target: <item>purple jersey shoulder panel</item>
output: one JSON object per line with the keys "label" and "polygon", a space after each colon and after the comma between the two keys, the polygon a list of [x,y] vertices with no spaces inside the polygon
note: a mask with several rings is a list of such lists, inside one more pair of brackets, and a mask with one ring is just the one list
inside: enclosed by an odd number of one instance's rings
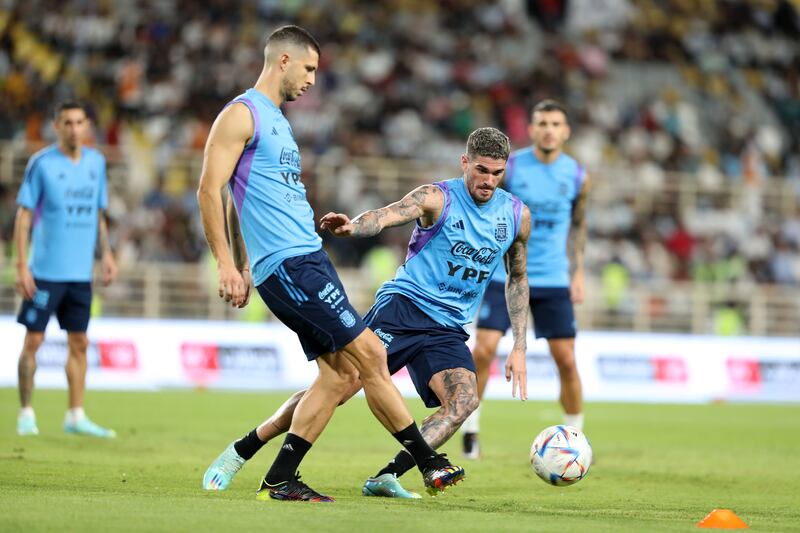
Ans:
{"label": "purple jersey shoulder panel", "polygon": [[512,199],[514,219],[515,227],[514,236],[515,240],[520,227],[521,214],[522,208],[522,201],[517,198],[517,197],[512,195]]}
{"label": "purple jersey shoulder panel", "polygon": [[433,183],[443,191],[445,198],[444,208],[437,222],[429,228],[423,228],[417,223],[413,233],[409,242],[407,255],[405,261],[407,262],[419,253],[430,240],[436,235],[443,225],[448,215],[451,203],[450,191],[446,182],[437,182]]}
{"label": "purple jersey shoulder panel", "polygon": [[246,146],[237,163],[230,182],[230,187],[233,194],[234,200],[237,210],[241,213],[249,178],[251,168],[260,137],[260,121],[258,113],[254,104],[247,98],[240,97],[231,101],[228,105],[235,103],[241,103],[247,106],[253,118],[254,124],[254,133],[250,143]]}

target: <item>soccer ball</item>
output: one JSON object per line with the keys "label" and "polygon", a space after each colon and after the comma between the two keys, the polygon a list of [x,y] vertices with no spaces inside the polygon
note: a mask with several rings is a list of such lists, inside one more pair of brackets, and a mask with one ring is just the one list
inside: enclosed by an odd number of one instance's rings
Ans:
{"label": "soccer ball", "polygon": [[592,449],[590,443],[583,433],[573,426],[558,425],[546,428],[535,438],[530,451],[530,462],[535,473],[545,482],[558,486],[564,486],[574,484],[584,478],[587,474],[592,461]]}

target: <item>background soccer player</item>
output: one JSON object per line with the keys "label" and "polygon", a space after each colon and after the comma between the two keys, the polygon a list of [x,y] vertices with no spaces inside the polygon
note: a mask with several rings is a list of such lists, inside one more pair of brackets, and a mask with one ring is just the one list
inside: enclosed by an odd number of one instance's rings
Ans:
{"label": "background soccer player", "polygon": [[[506,378],[512,380],[512,395],[527,398],[525,360],[528,299],[528,280],[525,266],[530,225],[530,212],[520,201],[505,191],[495,190],[504,173],[510,149],[508,138],[496,128],[480,128],[469,136],[466,153],[461,158],[463,177],[417,188],[401,200],[383,208],[368,211],[351,220],[346,215],[330,213],[322,218],[321,228],[331,230],[336,236],[373,237],[384,229],[416,221],[405,263],[398,269],[395,278],[378,289],[375,303],[364,319],[387,347],[390,374],[407,367],[419,395],[428,407],[440,407],[422,423],[422,435],[434,449],[447,441],[479,403],[473,358],[465,342],[469,337],[462,327],[472,320],[486,286],[504,257],[509,274],[506,290],[514,339],[514,347],[506,362]],[[269,419],[254,430],[256,441],[246,436],[227,447],[208,469],[204,477],[204,487],[210,490],[224,490],[241,467],[269,440],[284,432],[290,425],[293,411],[302,394],[296,394]],[[406,451],[402,451],[374,477],[367,480],[362,490],[364,495],[406,498],[420,497],[403,489],[397,478],[415,466],[414,460]],[[343,402],[358,390],[360,385],[348,393]]]}
{"label": "background soccer player", "polygon": [[[453,476],[450,470],[463,471],[435,453],[424,440],[388,372],[385,347],[354,310],[315,230],[313,215],[301,177],[300,154],[289,124],[278,106],[299,97],[314,84],[321,49],[312,36],[298,26],[286,26],[273,32],[266,42],[264,67],[254,87],[232,101],[218,116],[207,140],[198,197],[205,234],[218,265],[220,295],[237,307],[243,304],[249,290],[242,272],[252,269],[252,281],[265,303],[280,320],[298,334],[307,358],[318,363],[319,375],[297,407],[291,428],[256,497],[286,500],[333,501],[301,483],[296,472],[300,462],[326,426],[341,398],[360,377],[371,411],[414,458],[428,486],[445,487]],[[234,261],[226,239],[221,189],[228,184],[230,188],[246,250],[238,250],[239,264]]]}
{"label": "background soccer player", "polygon": [[[528,133],[534,145],[514,152],[510,157],[503,187],[523,201],[531,211],[532,227],[528,250],[527,270],[530,287],[530,302],[536,338],[546,338],[560,377],[560,402],[564,411],[564,423],[582,429],[583,424],[581,383],[576,364],[574,339],[576,332],[573,303],[582,303],[584,296],[583,253],[587,236],[585,215],[589,181],[582,165],[561,150],[571,134],[566,109],[557,101],[545,100],[534,106]],[[487,290],[478,316],[476,342],[473,350],[478,378],[479,393],[482,398],[488,380],[490,367],[496,355],[498,344],[510,324],[504,297],[502,272],[498,271]],[[480,408],[463,424],[465,456],[475,458],[479,456],[478,439]]]}
{"label": "background soccer player", "polygon": [[[18,207],[14,232],[17,251],[17,290],[24,299],[17,320],[27,328],[18,368],[18,381],[21,409],[17,423],[17,432],[21,435],[35,435],[39,433],[32,404],[33,379],[36,368],[36,354],[44,339],[44,333],[51,314],[55,313],[61,328],[67,331],[68,351],[66,370],[69,392],[69,405],[64,424],[65,432],[102,437],[114,437],[115,433],[92,422],[85,414],[83,409],[86,377],[88,340],[86,332],[90,316],[92,293],[91,284],[95,251],[100,252],[103,281],[106,286],[116,278],[117,268],[109,246],[104,210],[107,206],[106,167],[104,156],[99,151],[82,145],[90,123],[82,106],[73,102],[65,102],[58,107],[53,124],[57,134],[57,142],[33,155],[29,160],[17,200]],[[29,241],[32,225],[33,231],[30,264],[27,259]]]}

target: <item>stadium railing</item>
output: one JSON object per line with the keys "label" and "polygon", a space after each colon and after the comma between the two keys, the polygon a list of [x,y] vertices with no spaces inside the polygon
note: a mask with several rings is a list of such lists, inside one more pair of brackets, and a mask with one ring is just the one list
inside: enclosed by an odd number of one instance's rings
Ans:
{"label": "stadium railing", "polygon": [[[631,283],[620,292],[609,296],[598,277],[591,274],[587,280],[587,301],[576,309],[580,328],[594,330],[663,331],[710,333],[726,328],[719,325],[721,313],[727,313],[727,329],[760,335],[797,335],[800,322],[800,286],[774,286],[745,283],[720,284],[662,281],[652,284]],[[626,201],[637,214],[685,212],[709,207],[772,217],[797,217],[800,212],[798,193],[788,180],[764,179],[757,183],[726,179],[720,186],[709,189],[690,174],[666,173],[659,189],[648,188],[636,179],[636,170],[621,166],[592,170],[593,184],[590,209],[611,208]],[[217,299],[215,273],[204,264],[149,263],[122,270],[119,282],[108,288],[98,290],[102,304],[95,312],[108,316],[162,318],[168,317],[210,319],[264,319],[258,312],[243,313],[226,307]],[[397,198],[418,184],[457,174],[460,170],[454,165],[424,161],[327,155],[303,158],[317,197],[335,198],[338,179],[344,168],[356,167],[362,175],[364,190],[377,193],[386,200]],[[108,158],[111,194],[120,194],[139,199],[147,191],[134,184],[128,158],[118,148],[103,149]],[[0,180],[13,188],[21,180],[27,159],[32,151],[20,143],[0,143]],[[199,173],[201,155],[197,151],[176,152],[163,171],[166,175],[176,174],[186,187],[193,188]],[[341,275],[355,306],[363,312],[372,301],[372,290],[358,270],[341,269]],[[0,286],[0,313],[10,314],[16,309],[12,272],[7,265]]]}
{"label": "stadium railing", "polygon": [[[741,210],[754,209],[777,216],[800,216],[800,192],[795,184],[785,179],[761,178],[754,181],[726,177],[718,187],[707,186],[692,173],[664,172],[662,183],[656,187],[649,186],[637,178],[637,169],[623,164],[590,170],[593,182],[591,202],[596,205],[630,200],[636,212],[646,212],[657,208],[662,212],[685,212],[696,208],[733,209]],[[305,172],[304,180],[313,183],[315,196],[319,198],[335,198],[343,171],[354,168],[360,172],[363,182],[363,192],[374,192],[387,200],[395,199],[420,184],[458,175],[461,171],[454,157],[451,165],[438,161],[373,157],[347,157],[336,151],[317,157],[309,150],[303,161]],[[100,147],[107,157],[110,190],[140,199],[156,179],[142,179],[142,172],[153,177],[159,173],[184,188],[195,188],[201,168],[202,153],[191,150],[174,150],[163,166],[158,163],[165,158],[136,158],[137,152],[123,150],[117,147]],[[20,183],[28,159],[36,147],[27,147],[22,141],[0,142],[0,182],[13,186]]]}
{"label": "stadium railing", "polygon": [[[575,308],[579,327],[584,330],[694,333],[698,334],[733,333],[774,336],[797,336],[800,322],[800,288],[759,285],[709,284],[669,282],[656,287],[634,286],[610,298],[597,277],[591,277],[587,280],[586,301]],[[232,309],[217,297],[215,271],[199,265],[174,263],[150,263],[122,270],[118,281],[109,287],[94,287],[97,296],[93,309],[94,316],[160,319],[165,318],[260,321],[273,319],[254,292],[251,305],[245,310]],[[340,269],[340,275],[354,305],[360,312],[365,312],[374,300],[371,285],[365,284],[363,272],[357,269]],[[10,268],[0,274],[5,281],[0,286],[0,314],[11,315],[18,309],[19,299],[14,290]],[[733,313],[736,329],[719,329],[720,312]]]}

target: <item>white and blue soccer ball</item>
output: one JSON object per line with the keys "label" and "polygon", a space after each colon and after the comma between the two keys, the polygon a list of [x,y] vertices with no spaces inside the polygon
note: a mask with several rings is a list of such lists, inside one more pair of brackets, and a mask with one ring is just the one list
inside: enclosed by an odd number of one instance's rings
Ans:
{"label": "white and blue soccer ball", "polygon": [[592,448],[586,436],[575,427],[563,425],[547,427],[535,438],[530,451],[530,460],[533,471],[544,481],[555,486],[565,486],[573,484],[584,478],[588,473],[592,460]]}

